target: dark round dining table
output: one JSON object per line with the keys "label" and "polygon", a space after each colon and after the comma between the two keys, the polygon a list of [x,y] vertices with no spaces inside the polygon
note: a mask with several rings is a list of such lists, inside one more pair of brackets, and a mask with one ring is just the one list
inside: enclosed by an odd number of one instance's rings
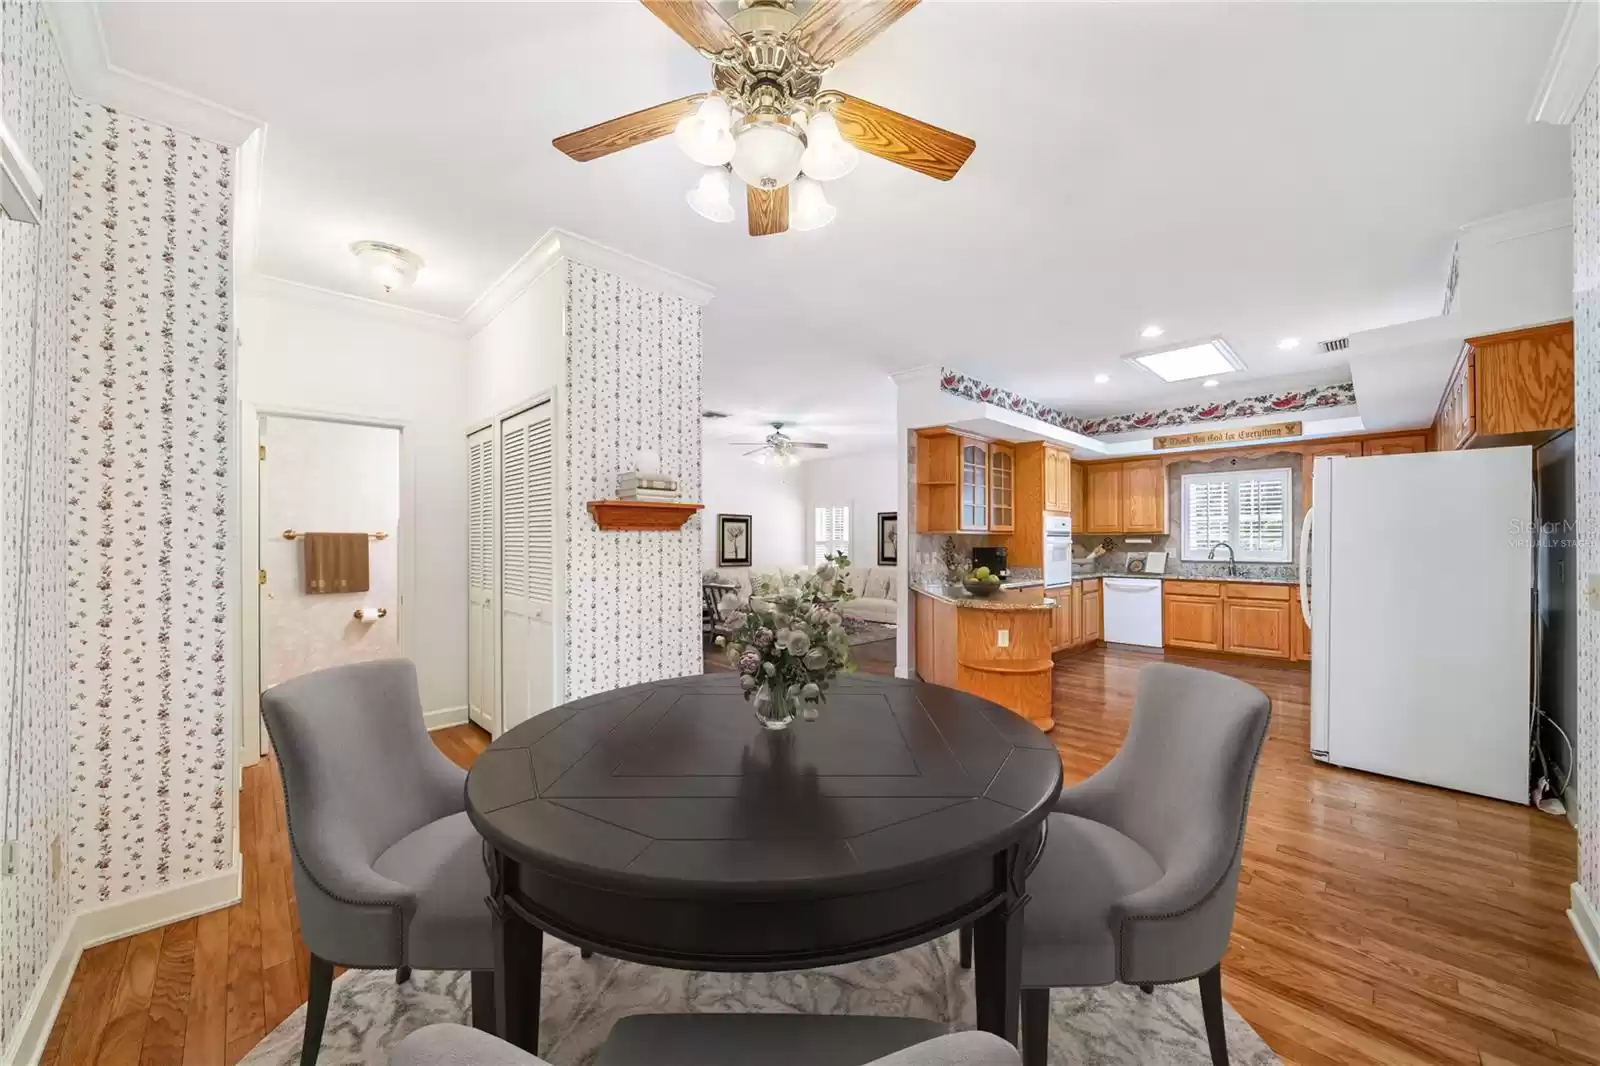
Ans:
{"label": "dark round dining table", "polygon": [[1016,714],[975,696],[919,682],[847,675],[838,679],[815,721],[798,720],[783,732],[762,729],[731,673],[653,682],[594,695],[548,710],[506,732],[476,759],[466,784],[467,813],[485,841],[496,942],[496,1017],[503,1039],[536,1052],[544,933],[607,956],[678,969],[742,972],[802,969],[887,954],[971,925],[974,933],[976,1025],[1016,1043],[1026,877],[1042,851],[1046,817],[1062,786],[1061,760],[1049,738]]}

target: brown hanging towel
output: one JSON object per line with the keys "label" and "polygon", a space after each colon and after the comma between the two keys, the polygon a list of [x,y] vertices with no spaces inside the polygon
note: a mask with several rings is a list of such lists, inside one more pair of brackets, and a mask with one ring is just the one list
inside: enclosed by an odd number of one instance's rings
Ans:
{"label": "brown hanging towel", "polygon": [[305,579],[305,591],[309,594],[364,592],[370,589],[369,562],[369,538],[367,533],[307,533],[302,535]]}

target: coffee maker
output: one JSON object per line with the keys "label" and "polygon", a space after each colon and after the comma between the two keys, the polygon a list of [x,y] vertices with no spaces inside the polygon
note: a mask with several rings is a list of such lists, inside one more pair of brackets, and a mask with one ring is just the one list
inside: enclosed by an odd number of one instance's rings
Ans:
{"label": "coffee maker", "polygon": [[971,549],[971,570],[975,570],[981,567],[987,567],[990,573],[998,575],[1003,582],[1008,578],[1007,557],[1007,549],[1003,546],[992,547],[978,546]]}

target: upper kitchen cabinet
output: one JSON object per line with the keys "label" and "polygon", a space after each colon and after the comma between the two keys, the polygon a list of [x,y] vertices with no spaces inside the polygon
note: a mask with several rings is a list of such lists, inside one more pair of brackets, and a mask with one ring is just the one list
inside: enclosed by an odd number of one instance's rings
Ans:
{"label": "upper kitchen cabinet", "polygon": [[1079,464],[1075,473],[1082,484],[1083,501],[1081,517],[1074,522],[1075,531],[1087,534],[1148,533],[1166,533],[1166,473],[1163,459]]}
{"label": "upper kitchen cabinet", "polygon": [[964,439],[961,446],[960,482],[960,531],[986,531],[988,526],[988,468],[989,446],[986,442]]}
{"label": "upper kitchen cabinet", "polygon": [[1374,456],[1421,453],[1429,450],[1429,439],[1427,431],[1421,431],[1413,433],[1397,434],[1363,439],[1361,455],[1366,456]]}
{"label": "upper kitchen cabinet", "polygon": [[1435,445],[1440,450],[1539,442],[1574,425],[1574,351],[1572,322],[1566,322],[1468,339],[1441,399],[1433,429]]}
{"label": "upper kitchen cabinet", "polygon": [[1016,464],[1014,451],[1011,445],[996,442],[988,445],[989,473],[989,531],[1001,533],[1010,532],[1014,529],[1016,506]]}
{"label": "upper kitchen cabinet", "polygon": [[1065,450],[1049,445],[1043,445],[1043,465],[1044,511],[1056,513],[1073,513],[1073,490],[1070,454]]}
{"label": "upper kitchen cabinet", "polygon": [[1302,513],[1310,509],[1313,501],[1313,473],[1315,459],[1322,456],[1360,457],[1364,454],[1362,440],[1347,440],[1334,443],[1305,446],[1302,453],[1303,470],[1302,483]]}
{"label": "upper kitchen cabinet", "polygon": [[963,438],[948,429],[930,429],[917,431],[916,472],[916,528],[919,533],[955,533],[961,530],[962,477],[962,454]]}

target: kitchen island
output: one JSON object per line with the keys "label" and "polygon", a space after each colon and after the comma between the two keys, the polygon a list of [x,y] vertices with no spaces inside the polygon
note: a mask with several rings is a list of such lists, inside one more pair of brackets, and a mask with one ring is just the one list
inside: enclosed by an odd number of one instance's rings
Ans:
{"label": "kitchen island", "polygon": [[960,586],[923,586],[914,588],[915,671],[922,680],[967,692],[1004,706],[1046,732],[1053,727],[1052,705],[1054,600],[1043,595],[1041,589],[1003,590],[987,598],[975,597]]}

